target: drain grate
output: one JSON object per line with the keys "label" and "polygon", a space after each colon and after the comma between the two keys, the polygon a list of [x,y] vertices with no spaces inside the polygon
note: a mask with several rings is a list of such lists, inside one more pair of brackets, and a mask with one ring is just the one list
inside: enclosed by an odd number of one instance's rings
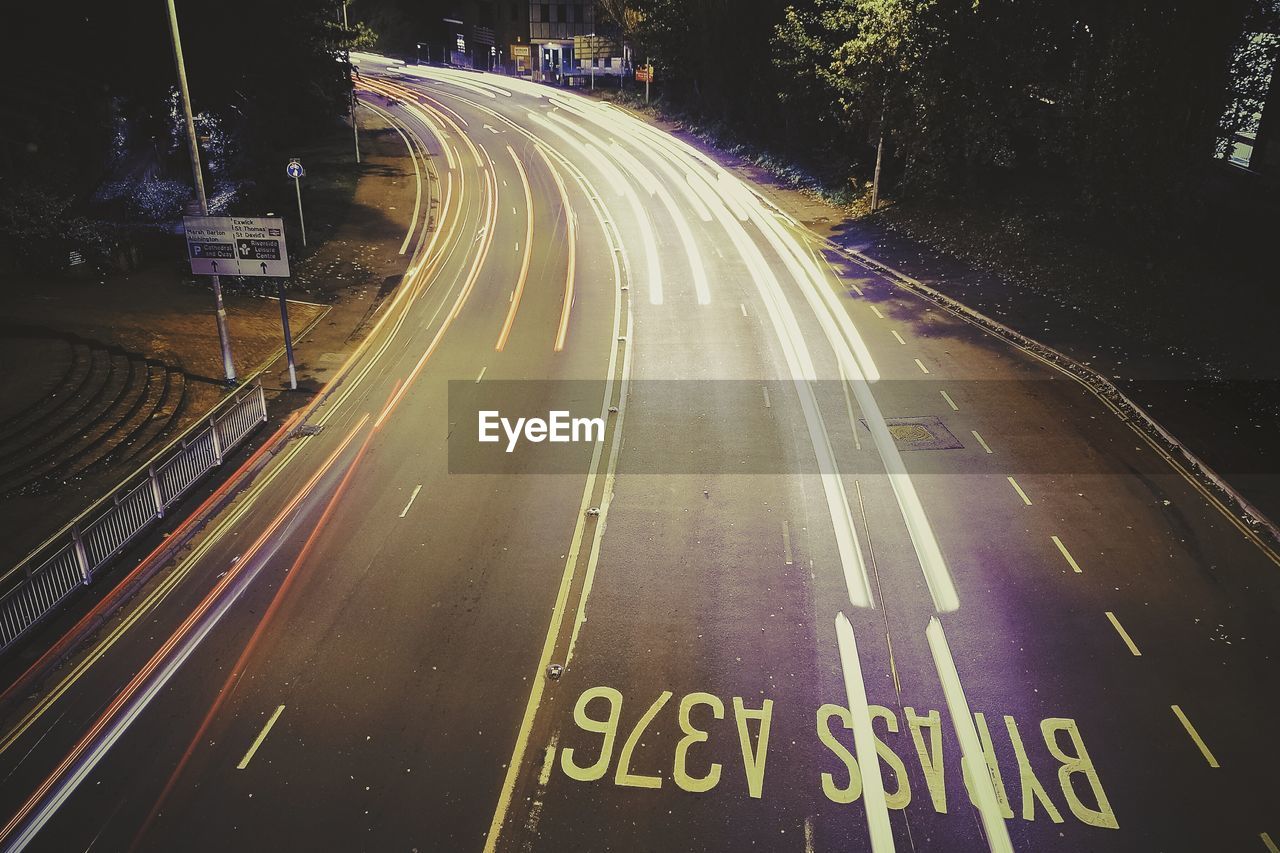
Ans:
{"label": "drain grate", "polygon": [[[926,450],[962,449],[964,446],[939,418],[934,416],[908,417],[886,418],[885,422],[899,450],[905,451]],[[867,429],[867,421],[861,419],[862,426]]]}

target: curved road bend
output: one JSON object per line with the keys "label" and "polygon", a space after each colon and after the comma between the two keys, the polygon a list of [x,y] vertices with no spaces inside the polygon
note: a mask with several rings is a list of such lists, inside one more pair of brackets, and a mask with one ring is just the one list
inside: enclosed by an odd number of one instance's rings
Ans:
{"label": "curved road bend", "polygon": [[[813,238],[698,151],[610,106],[516,80],[440,69],[397,69],[364,57],[362,102],[393,117],[425,155],[423,207],[411,273],[345,380],[314,419],[324,431],[295,441],[174,569],[59,677],[6,721],[0,742],[6,850],[455,849],[1264,850],[1276,838],[1275,637],[1267,631],[1280,599],[1276,559],[1078,382],[841,258],[823,256]],[[458,450],[472,440],[467,394],[532,409],[558,401],[608,422],[603,441],[567,457],[514,453],[500,470]]]}

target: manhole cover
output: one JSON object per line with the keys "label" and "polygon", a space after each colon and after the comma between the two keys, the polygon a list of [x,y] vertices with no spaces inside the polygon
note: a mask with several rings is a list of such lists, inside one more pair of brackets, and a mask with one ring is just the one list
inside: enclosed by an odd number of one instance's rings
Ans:
{"label": "manhole cover", "polygon": [[[898,448],[903,451],[924,450],[963,449],[963,445],[938,417],[931,416],[924,417],[907,417],[885,418],[886,425]],[[865,429],[867,424],[864,418],[861,422]]]}

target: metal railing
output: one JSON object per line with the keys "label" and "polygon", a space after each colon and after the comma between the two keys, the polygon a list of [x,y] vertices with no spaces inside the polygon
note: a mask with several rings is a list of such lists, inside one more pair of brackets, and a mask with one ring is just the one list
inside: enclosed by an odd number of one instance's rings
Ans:
{"label": "metal railing", "polygon": [[160,518],[204,475],[222,463],[224,456],[267,419],[264,393],[259,381],[223,401],[211,417],[190,427],[145,465],[39,547],[0,579],[0,652],[8,649],[18,638],[53,611],[79,587],[91,583],[95,575]]}

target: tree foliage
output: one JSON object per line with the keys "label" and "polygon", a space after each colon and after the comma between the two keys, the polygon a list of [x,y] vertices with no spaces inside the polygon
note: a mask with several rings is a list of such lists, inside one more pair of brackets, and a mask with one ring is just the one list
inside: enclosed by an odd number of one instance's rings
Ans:
{"label": "tree foliage", "polygon": [[1275,0],[1204,0],[1166,4],[1072,0],[812,0],[787,9],[775,32],[776,63],[788,71],[784,96],[805,103],[833,101],[854,144],[875,134],[883,120],[906,193],[955,193],[1002,180],[1054,180],[1070,186],[1084,209],[1161,224],[1209,164],[1209,156],[1221,137],[1219,122],[1229,99],[1232,59],[1250,16]]}
{"label": "tree foliage", "polygon": [[[77,221],[104,182],[184,181],[190,187],[189,169],[175,98],[177,79],[164,2],[73,3],[23,3],[6,12],[13,75],[0,93],[0,205],[13,210],[60,211],[57,217],[38,216],[51,240],[57,237],[52,222]],[[221,0],[217,4],[175,0],[193,104],[214,181],[255,176],[268,162],[277,169],[280,152],[330,125],[346,110],[351,83],[341,57],[344,50],[371,41],[368,30],[346,31],[340,24],[341,5],[310,0]],[[0,240],[34,239],[11,223],[0,223]]]}

